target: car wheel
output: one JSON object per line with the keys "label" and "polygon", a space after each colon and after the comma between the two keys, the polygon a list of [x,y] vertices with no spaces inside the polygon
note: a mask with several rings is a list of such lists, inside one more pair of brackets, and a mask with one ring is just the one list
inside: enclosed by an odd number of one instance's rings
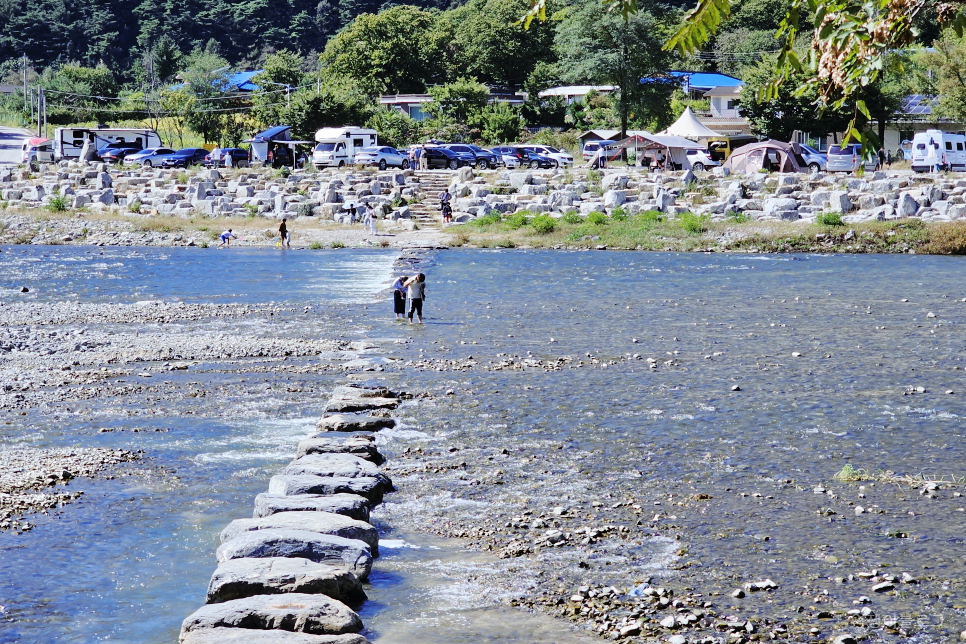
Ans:
{"label": "car wheel", "polygon": [[448,165],[449,169],[454,170],[458,169],[459,165],[458,161],[454,159],[455,160],[450,160]]}
{"label": "car wheel", "polygon": [[534,160],[530,162],[529,167],[532,169],[537,169],[539,166],[539,162],[535,160]]}
{"label": "car wheel", "polygon": [[479,159],[476,164],[476,167],[480,170],[484,170],[488,168],[488,164],[486,160],[484,159]]}
{"label": "car wheel", "polygon": [[344,160],[340,160],[338,166],[339,168],[343,168],[345,166],[345,162]]}
{"label": "car wheel", "polygon": [[146,160],[142,162],[142,167],[148,167],[148,168],[152,167],[152,163],[150,160]]}
{"label": "car wheel", "polygon": [[820,164],[814,162],[808,165],[809,168],[812,173],[818,173],[821,169]]}
{"label": "car wheel", "polygon": [[552,168],[556,169],[560,167],[560,163],[558,161],[554,160],[553,163]]}
{"label": "car wheel", "polygon": [[408,159],[404,159],[402,162],[400,167],[404,170],[409,169],[410,165]]}
{"label": "car wheel", "polygon": [[698,162],[693,165],[693,170],[698,171],[704,171],[705,167],[703,163]]}
{"label": "car wheel", "polygon": [[379,161],[379,167],[380,171],[385,171],[387,167],[387,163],[386,163],[385,159],[383,159]]}

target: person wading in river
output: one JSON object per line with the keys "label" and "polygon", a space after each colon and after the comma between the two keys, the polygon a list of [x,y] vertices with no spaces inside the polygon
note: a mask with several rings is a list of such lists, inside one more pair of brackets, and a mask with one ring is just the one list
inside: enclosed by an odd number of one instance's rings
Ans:
{"label": "person wading in river", "polygon": [[408,315],[409,323],[413,325],[413,318],[415,313],[420,324],[423,324],[422,307],[425,296],[425,274],[419,273],[418,275],[408,278],[404,284],[408,290],[408,296],[410,300],[410,309]]}
{"label": "person wading in river", "polygon": [[406,314],[406,302],[407,290],[405,284],[407,276],[399,276],[394,282],[392,286],[393,292],[394,310],[397,320],[402,319]]}

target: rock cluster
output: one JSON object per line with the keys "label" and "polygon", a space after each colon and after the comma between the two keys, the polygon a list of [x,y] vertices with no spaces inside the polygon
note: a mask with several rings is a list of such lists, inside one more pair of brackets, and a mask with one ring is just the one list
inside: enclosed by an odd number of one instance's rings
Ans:
{"label": "rock cluster", "polygon": [[382,500],[382,495],[393,490],[392,481],[376,466],[385,460],[375,447],[373,431],[356,431],[358,425],[377,430],[395,423],[391,418],[362,415],[371,412],[383,414],[398,405],[398,395],[388,390],[346,385],[337,389],[328,405],[355,411],[321,419],[321,433],[300,442],[298,457],[271,481],[268,493],[257,496],[253,518],[233,520],[221,533],[222,544],[217,551],[219,566],[208,585],[208,604],[183,620],[180,641],[206,644],[238,641],[278,643],[297,642],[326,642],[330,644],[366,644],[365,637],[354,635],[364,628],[358,614],[345,604],[367,599],[361,583],[368,578],[373,558],[378,556],[378,533],[368,522],[370,508]]}

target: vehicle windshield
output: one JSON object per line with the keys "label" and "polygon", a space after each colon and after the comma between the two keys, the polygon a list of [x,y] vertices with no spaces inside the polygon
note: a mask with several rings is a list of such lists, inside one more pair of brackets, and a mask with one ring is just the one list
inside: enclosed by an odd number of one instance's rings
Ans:
{"label": "vehicle windshield", "polygon": [[330,152],[335,150],[335,143],[320,143],[315,149],[315,151],[322,152]]}
{"label": "vehicle windshield", "polygon": [[556,148],[550,146],[546,146],[545,149],[547,152],[555,154],[559,154],[560,150]]}
{"label": "vehicle windshield", "polygon": [[806,153],[816,155],[820,154],[817,150],[808,145],[804,144],[800,144],[800,146]]}

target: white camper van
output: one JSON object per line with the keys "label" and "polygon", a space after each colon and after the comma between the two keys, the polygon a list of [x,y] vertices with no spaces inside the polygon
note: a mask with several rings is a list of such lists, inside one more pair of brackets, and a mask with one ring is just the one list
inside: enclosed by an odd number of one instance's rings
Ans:
{"label": "white camper van", "polygon": [[147,129],[111,128],[75,128],[61,127],[55,129],[53,138],[54,156],[55,161],[79,158],[83,146],[88,137],[93,136],[93,148],[98,150],[109,144],[121,141],[130,143],[132,148],[139,149],[162,147],[161,139],[155,130]]}
{"label": "white camper van", "polygon": [[313,153],[313,163],[318,170],[324,167],[340,167],[353,164],[355,159],[355,154],[364,147],[377,145],[377,131],[372,129],[366,129],[353,126],[346,126],[338,128],[324,128],[317,131],[314,138],[317,144]]}
{"label": "white camper van", "polygon": [[966,136],[944,132],[940,130],[929,130],[916,133],[912,141],[911,158],[911,167],[916,172],[923,172],[932,171],[937,164],[945,169],[957,171],[966,171]]}

